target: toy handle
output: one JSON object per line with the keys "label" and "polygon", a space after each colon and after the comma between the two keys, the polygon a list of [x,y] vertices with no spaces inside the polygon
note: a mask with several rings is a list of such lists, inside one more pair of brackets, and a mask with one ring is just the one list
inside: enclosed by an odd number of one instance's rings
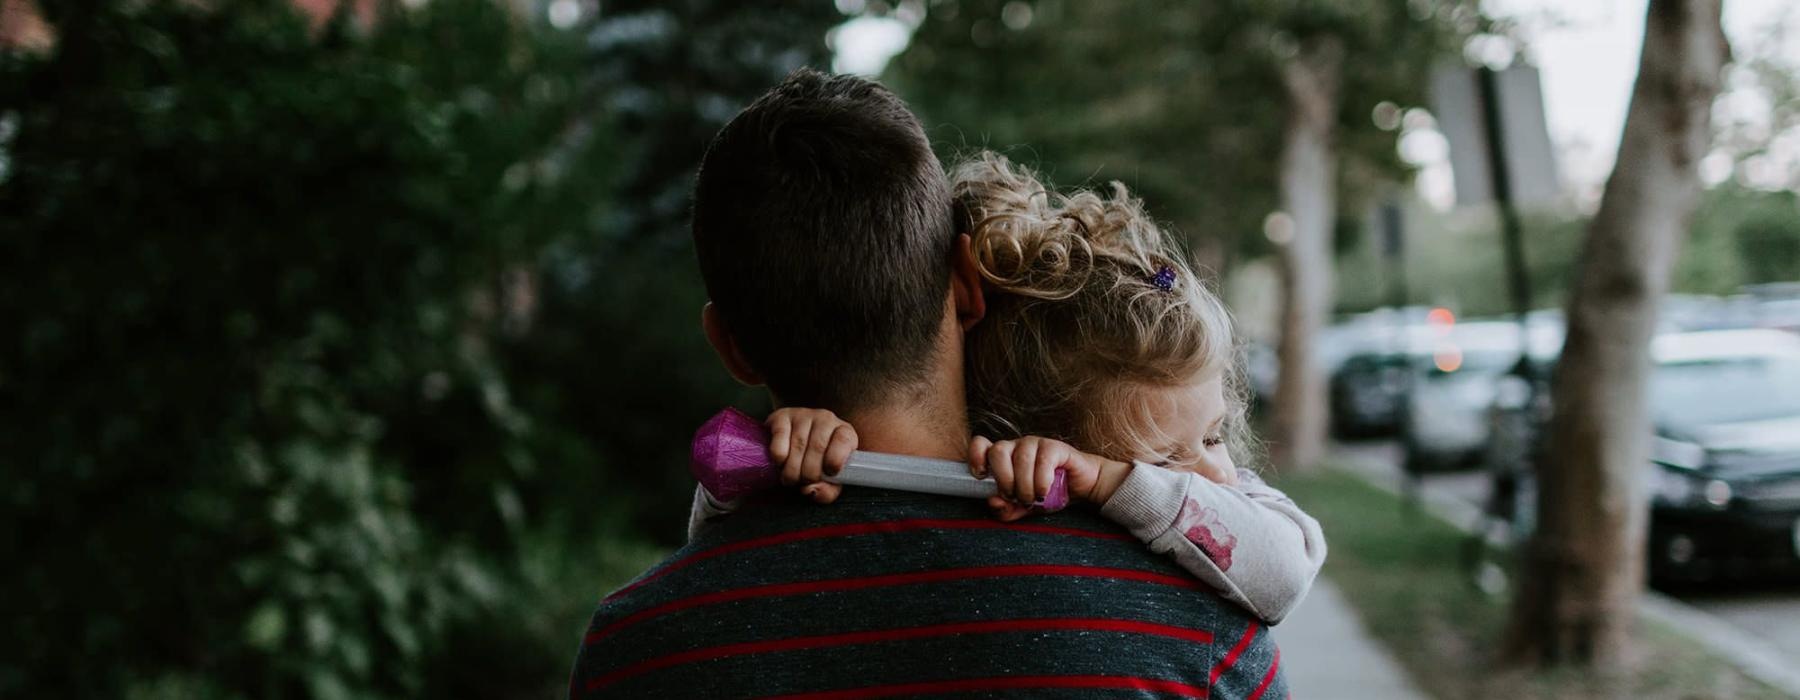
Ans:
{"label": "toy handle", "polygon": [[[728,408],[703,423],[693,440],[690,466],[696,479],[715,499],[727,501],[780,485],[779,468],[768,460],[769,436],[761,422],[733,408]],[[998,491],[993,481],[973,478],[964,462],[859,451],[853,453],[842,471],[828,480],[843,484],[985,499]],[[1044,513],[1060,510],[1070,503],[1064,470],[1057,470],[1049,495],[1034,504],[1035,509]]]}

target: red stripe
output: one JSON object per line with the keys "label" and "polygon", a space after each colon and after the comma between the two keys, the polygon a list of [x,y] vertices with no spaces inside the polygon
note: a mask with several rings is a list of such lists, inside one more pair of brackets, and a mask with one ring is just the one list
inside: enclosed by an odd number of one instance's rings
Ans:
{"label": "red stripe", "polygon": [[663,576],[701,561],[719,556],[748,550],[806,540],[883,533],[892,533],[924,529],[969,530],[1001,529],[1042,534],[1050,534],[1116,540],[1130,540],[1131,536],[1121,533],[1100,532],[1071,528],[1028,523],[1004,523],[992,520],[974,519],[906,519],[890,521],[833,525],[789,532],[727,544],[701,551],[675,562],[607,596],[602,602],[614,599]]}
{"label": "red stripe", "polygon": [[1280,659],[1280,652],[1277,647],[1270,667],[1261,681],[1261,682],[1249,696],[1245,700],[1258,700],[1268,688],[1271,684],[1276,675]]}
{"label": "red stripe", "polygon": [[964,679],[866,687],[777,696],[779,700],[848,700],[905,695],[1049,688],[1129,689],[1196,698],[1207,698],[1207,689],[1173,681],[1126,676],[1071,675],[1067,676],[1018,676]]}
{"label": "red stripe", "polygon": [[1259,629],[1258,623],[1252,621],[1247,627],[1243,635],[1233,648],[1227,654],[1211,671],[1208,682],[1209,686],[1216,684],[1220,676],[1235,664],[1240,656],[1249,646]]}
{"label": "red stripe", "polygon": [[1138,570],[1069,565],[1004,565],[940,570],[837,579],[761,585],[713,592],[676,600],[635,613],[586,635],[585,642],[590,644],[622,628],[657,616],[684,609],[744,599],[854,590],[877,587],[939,582],[966,579],[1029,576],[1070,576],[1142,581],[1198,590],[1201,584],[1188,578]]}
{"label": "red stripe", "polygon": [[1201,644],[1211,643],[1213,635],[1208,631],[1140,621],[1097,618],[1054,618],[963,622],[740,643],[691,650],[647,660],[612,672],[589,681],[586,688],[590,692],[628,677],[680,664],[742,655],[895,641],[964,634],[985,634],[1022,631],[1070,630],[1133,633],[1164,636]]}

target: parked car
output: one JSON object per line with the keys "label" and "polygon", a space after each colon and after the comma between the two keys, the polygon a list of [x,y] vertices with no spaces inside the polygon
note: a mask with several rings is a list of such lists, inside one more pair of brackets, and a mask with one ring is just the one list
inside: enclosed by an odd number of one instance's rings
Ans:
{"label": "parked car", "polygon": [[1430,365],[1431,342],[1443,328],[1453,323],[1453,316],[1448,309],[1423,307],[1385,308],[1351,317],[1332,327],[1336,332],[1331,338],[1337,345],[1332,356],[1340,359],[1333,364],[1328,388],[1333,434],[1340,438],[1371,438],[1397,435],[1404,415],[1406,398],[1417,375]]}
{"label": "parked car", "polygon": [[1406,352],[1360,352],[1348,358],[1331,378],[1329,389],[1333,433],[1342,438],[1363,438],[1389,436],[1398,432],[1411,384],[1420,369],[1421,358]]}
{"label": "parked car", "polygon": [[1758,320],[1757,299],[1748,295],[1726,297],[1699,295],[1669,294],[1659,305],[1658,312],[1659,332],[1664,333],[1688,332],[1759,327]]}
{"label": "parked car", "polygon": [[[1490,412],[1500,395],[1502,381],[1520,362],[1519,324],[1512,321],[1479,321],[1457,324],[1433,340],[1429,354],[1417,362],[1421,367],[1408,389],[1400,418],[1400,435],[1405,454],[1405,467],[1412,474],[1477,466],[1488,452],[1493,433]],[[1560,350],[1564,330],[1558,319],[1547,316],[1531,321],[1529,357],[1537,364],[1547,364]]]}
{"label": "parked car", "polygon": [[1658,338],[1652,349],[1656,361],[1651,380],[1651,408],[1655,423],[1653,495],[1649,544],[1651,577],[1670,582],[1784,570],[1800,572],[1800,337],[1783,331],[1750,329],[1678,334]]}
{"label": "parked car", "polygon": [[[1649,475],[1650,520],[1647,554],[1650,577],[1660,585],[1800,572],[1800,335],[1769,329],[1740,329],[1666,334],[1653,340],[1649,400],[1653,431]],[[1510,540],[1520,542],[1535,525],[1535,488],[1532,470],[1528,462],[1493,464],[1497,500],[1488,505],[1489,514],[1510,523]],[[1506,452],[1504,459],[1542,458],[1543,421],[1550,416],[1543,401],[1535,407],[1519,406],[1501,413],[1499,444],[1531,443],[1529,448]]]}

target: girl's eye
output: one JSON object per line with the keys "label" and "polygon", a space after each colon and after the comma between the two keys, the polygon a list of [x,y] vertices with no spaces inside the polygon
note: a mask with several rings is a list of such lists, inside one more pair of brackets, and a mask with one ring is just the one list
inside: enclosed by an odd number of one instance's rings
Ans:
{"label": "girl's eye", "polygon": [[1203,439],[1203,446],[1210,448],[1220,446],[1225,442],[1224,438],[1219,436],[1210,436]]}

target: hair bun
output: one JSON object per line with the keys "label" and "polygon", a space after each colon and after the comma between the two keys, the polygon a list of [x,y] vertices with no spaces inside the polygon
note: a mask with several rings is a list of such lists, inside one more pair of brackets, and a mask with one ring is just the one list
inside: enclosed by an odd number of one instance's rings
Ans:
{"label": "hair bun", "polygon": [[1050,192],[1030,170],[1012,163],[1002,155],[984,151],[952,170],[952,187],[960,221],[971,238],[975,261],[983,277],[1002,291],[1044,299],[1064,299],[1076,294],[1088,281],[1101,257],[1154,274],[1154,256],[1165,244],[1158,228],[1144,216],[1140,204],[1119,183],[1112,183],[1112,198],[1103,198],[1091,190],[1081,190],[1065,196]]}
{"label": "hair bun", "polygon": [[975,261],[983,277],[1002,291],[1046,299],[1062,299],[1074,295],[1085,283],[1094,263],[1089,224],[1076,212],[1064,211],[1033,173],[992,152],[985,152],[956,168],[952,175],[953,194],[971,239]]}

